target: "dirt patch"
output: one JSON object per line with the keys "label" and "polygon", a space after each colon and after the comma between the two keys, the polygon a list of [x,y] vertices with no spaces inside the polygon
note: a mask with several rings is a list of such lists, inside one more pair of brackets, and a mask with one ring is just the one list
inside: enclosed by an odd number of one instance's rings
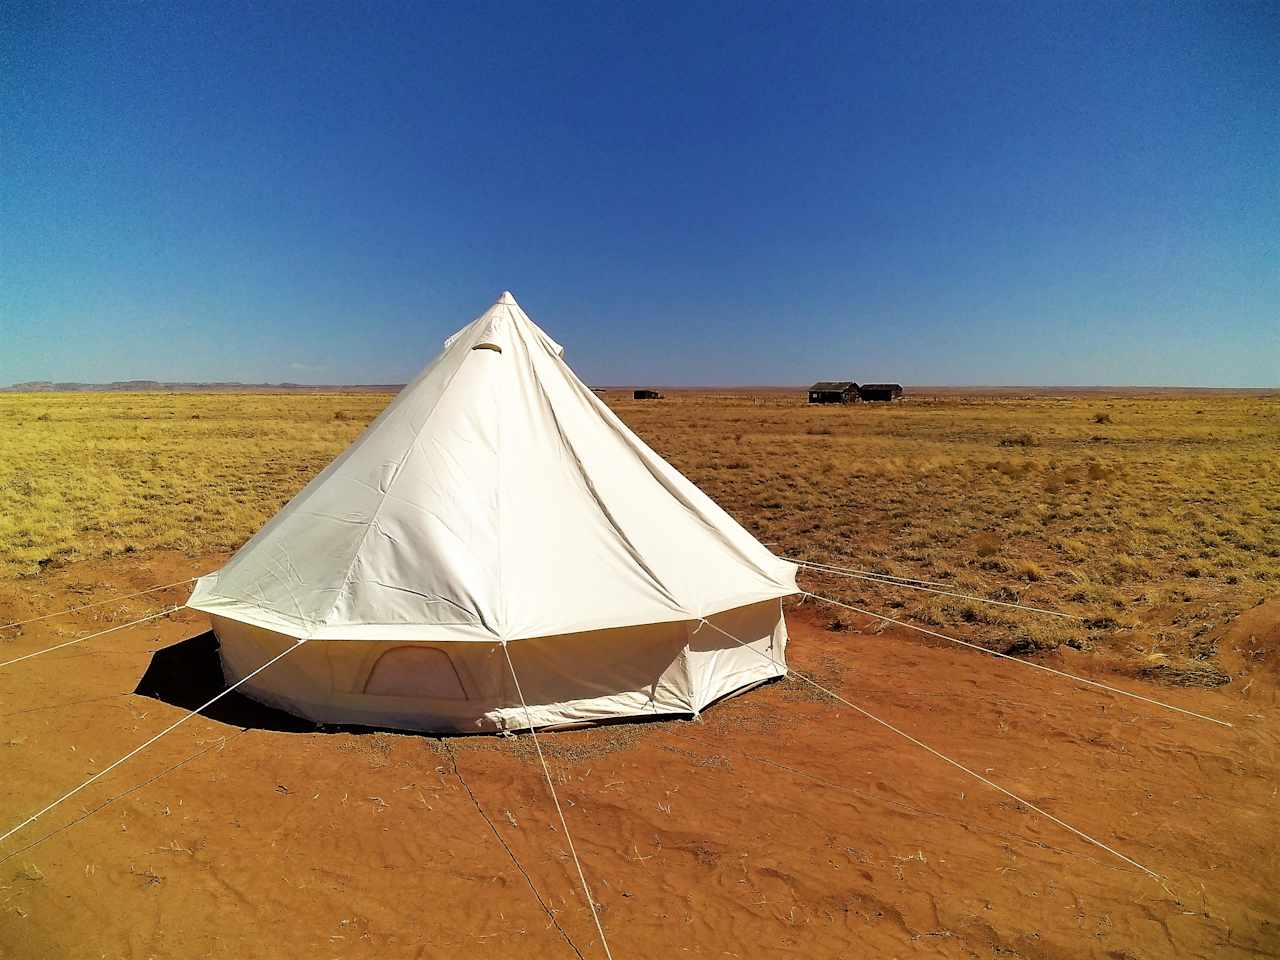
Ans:
{"label": "dirt patch", "polygon": [[[1277,603],[1231,618],[1208,635],[1233,682],[1214,689],[1167,687],[1132,679],[1109,651],[1036,653],[1044,662],[1230,721],[1231,730],[1089,689],[969,650],[917,642],[903,629],[828,631],[829,613],[811,604],[789,612],[791,664],[871,712],[1164,875],[1154,881],[835,701],[799,696],[800,681],[771,684],[711,707],[700,719],[610,726],[542,736],[556,785],[616,957],[708,957],[1263,957],[1280,952],[1280,844],[1274,816],[1280,725],[1274,714]],[[377,732],[294,730],[240,716],[194,720],[0,846],[0,959],[79,956],[183,958],[330,957],[597,957],[602,950],[529,738],[449,738]],[[172,705],[135,692],[156,651],[204,634],[208,622],[187,614],[126,630],[0,671],[0,832],[183,715]],[[0,584],[0,617],[176,579],[196,561],[176,556],[44,575],[36,599],[17,597],[23,585]],[[1,648],[15,655],[141,615],[160,604],[141,600],[26,628]]]}
{"label": "dirt patch", "polygon": [[1266,675],[1280,679],[1280,600],[1270,599],[1244,612],[1229,623],[1217,639],[1217,646],[1224,661],[1232,667],[1233,671],[1243,676]]}

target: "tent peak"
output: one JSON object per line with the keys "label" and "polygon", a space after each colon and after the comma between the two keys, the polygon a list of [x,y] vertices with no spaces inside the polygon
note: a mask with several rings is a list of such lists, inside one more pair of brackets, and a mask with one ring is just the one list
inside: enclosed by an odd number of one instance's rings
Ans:
{"label": "tent peak", "polygon": [[517,302],[511,292],[504,290],[501,294],[495,304],[518,305]]}

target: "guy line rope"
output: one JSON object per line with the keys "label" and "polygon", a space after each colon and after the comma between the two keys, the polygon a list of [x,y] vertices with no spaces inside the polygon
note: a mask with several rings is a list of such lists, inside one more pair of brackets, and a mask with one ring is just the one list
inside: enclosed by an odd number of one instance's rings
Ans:
{"label": "guy line rope", "polygon": [[857,574],[890,583],[909,584],[920,584],[937,587],[945,587],[949,585],[943,582],[904,577],[867,570],[839,567],[821,562],[804,560],[778,554],[779,558],[798,565],[804,565],[826,567],[843,572]]}
{"label": "guy line rope", "polygon": [[19,847],[0,857],[0,865],[33,849],[53,837],[90,818],[99,811],[123,798],[141,790],[179,768],[213,751],[222,750],[227,744],[248,732],[249,728],[244,727],[228,737],[221,737],[212,745],[204,746],[199,750],[144,780],[131,786],[83,812],[80,816],[51,830],[31,841],[25,847]]}
{"label": "guy line rope", "polygon": [[180,605],[171,607],[133,621],[70,640],[5,661],[0,663],[1,668],[30,659],[88,640],[135,626],[139,624],[175,613],[184,608]]}
{"label": "guy line rope", "polygon": [[537,754],[543,769],[544,775],[577,870],[581,885],[601,939],[602,947],[608,960],[612,960],[612,955],[580,860],[577,853],[547,764],[540,745],[530,710],[523,694],[508,648],[507,641],[503,640],[501,646],[522,705]]}
{"label": "guy line rope", "polygon": [[[36,821],[41,817],[146,749],[163,737],[287,655],[306,643],[307,639],[302,638],[198,707],[188,712],[165,728],[109,765],[7,831],[0,835],[1,843]],[[523,695],[512,661],[504,643],[503,650],[525,713],[543,771],[573,858],[607,958],[613,959],[592,897],[546,762],[532,722],[531,712]],[[85,819],[101,808],[153,781],[155,777],[112,797],[79,819]],[[53,836],[64,828],[60,828],[41,837],[26,847],[0,858],[1,863]],[[98,636],[173,612],[178,607],[158,613],[130,624],[122,625],[92,636]],[[576,953],[577,948],[561,928],[562,933]],[[91,637],[84,637],[67,643],[75,643]],[[559,926],[553,913],[552,920]],[[27,656],[36,656],[45,650]]]}
{"label": "guy line rope", "polygon": [[940,589],[915,583],[897,582],[879,576],[808,561],[790,560],[799,566],[830,575],[848,577],[890,586],[895,586],[993,605],[1001,606],[1060,618],[1082,621],[1086,619],[1076,615],[1014,602],[1003,601]]}
{"label": "guy line rope", "polygon": [[801,590],[801,595],[858,613],[871,618],[895,624],[917,632],[973,649],[995,657],[1024,665],[1080,683],[1147,703],[1175,712],[1230,728],[1234,727],[1231,723],[1147,697],[1113,686],[1028,660],[991,650],[977,644],[946,635],[926,628],[807,591]]}
{"label": "guy line rope", "polygon": [[198,707],[188,712],[161,731],[80,784],[56,799],[0,836],[2,842],[38,819],[144,750],[166,735],[287,655],[306,643],[307,639],[302,639],[293,644]]}
{"label": "guy line rope", "polygon": [[187,578],[179,581],[162,585],[158,585],[133,593],[118,597],[98,601],[67,609],[1,625],[0,629],[5,629],[88,609],[94,607],[129,599],[172,587],[178,586],[194,581],[204,574]]}
{"label": "guy line rope", "polygon": [[579,960],[586,960],[559,920],[554,910],[545,901],[530,875],[483,808],[463,776],[458,764],[456,755],[448,740],[441,736],[440,743],[450,759],[452,771],[470,800],[477,813],[489,828],[494,837],[512,862],[523,876],[527,885],[550,922],[548,926],[554,926]]}
{"label": "guy line rope", "polygon": [[[150,746],[167,734],[282,658],[307,641],[303,639],[283,651],[200,706],[189,712],[148,740],[0,836],[0,842],[5,840]],[[576,850],[532,721],[531,712],[524,698],[511,658],[504,642],[503,650],[525,713],[537,752],[585,894],[607,958],[612,960],[612,955]],[[184,608],[178,605],[138,619],[2,662],[1,668],[82,642],[172,614]],[[2,625],[0,629],[6,629],[144,595],[195,581],[200,576],[193,576],[182,580],[155,586],[136,592]]]}
{"label": "guy line rope", "polygon": [[[1161,875],[1106,844],[1062,820],[1033,803],[1021,797],[873,714],[805,675],[788,667],[788,672],[857,712],[1002,794],[1025,806],[1038,814],[1091,844],[1109,853],[1159,882],[1164,881]],[[778,666],[782,666],[774,657],[751,646],[703,617],[701,622],[754,653]]]}

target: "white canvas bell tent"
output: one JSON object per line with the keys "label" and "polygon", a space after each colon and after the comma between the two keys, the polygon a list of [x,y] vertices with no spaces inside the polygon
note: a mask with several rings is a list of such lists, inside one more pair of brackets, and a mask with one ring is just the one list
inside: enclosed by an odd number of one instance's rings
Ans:
{"label": "white canvas bell tent", "polygon": [[[304,639],[307,644],[239,689],[251,696],[313,720],[428,730],[488,731],[645,715],[694,714],[718,698],[783,673],[786,632],[780,598],[796,593],[796,566],[773,555],[717,505],[640,440],[568,369],[561,347],[534,324],[507,292],[487,312],[447,340],[443,351],[349,447],[215,573],[200,579],[187,605],[211,615],[228,681],[242,678],[288,646]],[[702,623],[704,617],[752,646],[748,650]],[[511,675],[514,669],[531,713],[526,715]]]}

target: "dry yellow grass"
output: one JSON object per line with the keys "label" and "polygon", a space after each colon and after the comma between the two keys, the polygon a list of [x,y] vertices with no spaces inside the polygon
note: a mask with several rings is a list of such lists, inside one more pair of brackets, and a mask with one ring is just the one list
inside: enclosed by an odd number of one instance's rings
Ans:
{"label": "dry yellow grass", "polygon": [[198,553],[233,550],[345,447],[388,402],[387,395],[332,395],[92,394],[0,394],[0,574],[30,576],[47,564],[166,548]]}
{"label": "dry yellow grass", "polygon": [[[1191,394],[1036,396],[946,394],[890,405],[808,406],[800,393],[672,391],[663,402],[636,402],[620,392],[606,398],[634,429],[780,554],[943,581],[961,591],[1066,608],[1094,619],[1093,627],[1024,617],[985,605],[844,580],[805,580],[870,608],[958,628],[1013,649],[1110,642],[1155,662],[1209,655],[1196,644],[1213,626],[1276,589],[1280,576],[1280,471],[1276,470],[1280,398],[1253,394]],[[164,548],[204,554],[235,549],[347,444],[388,401],[387,395],[0,394],[0,576],[32,577],[51,564]]]}

